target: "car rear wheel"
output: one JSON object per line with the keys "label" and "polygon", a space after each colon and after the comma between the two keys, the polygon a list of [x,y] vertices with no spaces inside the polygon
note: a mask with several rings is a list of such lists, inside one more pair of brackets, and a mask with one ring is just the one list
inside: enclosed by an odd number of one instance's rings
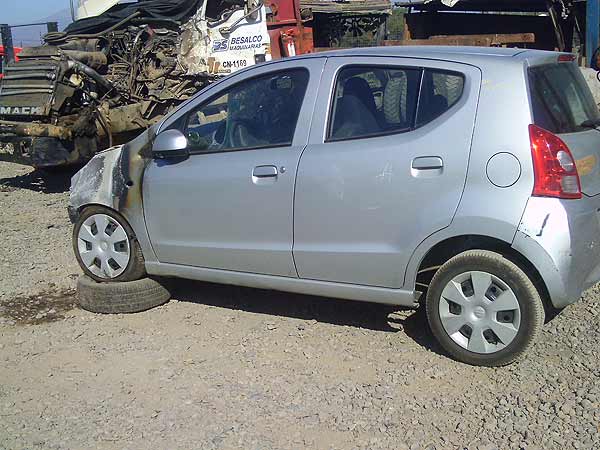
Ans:
{"label": "car rear wheel", "polygon": [[125,219],[119,214],[107,208],[99,206],[95,206],[84,209],[75,226],[73,234],[73,247],[78,263],[86,275],[98,282],[133,281],[142,278],[145,274],[145,269],[143,255],[133,231]]}
{"label": "car rear wheel", "polygon": [[521,357],[533,343],[544,322],[544,307],[538,291],[531,280],[521,268],[496,252],[474,250],[462,253],[452,258],[441,267],[434,276],[428,290],[426,302],[427,316],[432,331],[444,349],[458,360],[472,365],[495,366],[507,365]]}

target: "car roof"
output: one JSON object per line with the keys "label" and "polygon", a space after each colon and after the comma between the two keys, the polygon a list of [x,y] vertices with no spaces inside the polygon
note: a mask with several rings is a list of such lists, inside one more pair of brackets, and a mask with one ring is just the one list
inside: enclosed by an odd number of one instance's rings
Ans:
{"label": "car roof", "polygon": [[370,57],[403,57],[432,59],[459,62],[478,65],[488,60],[501,60],[514,62],[518,60],[522,64],[524,60],[532,60],[552,58],[556,58],[557,52],[516,48],[482,47],[456,46],[381,46],[379,47],[369,47],[335,50],[303,55],[299,58],[310,57],[356,57],[361,56]]}

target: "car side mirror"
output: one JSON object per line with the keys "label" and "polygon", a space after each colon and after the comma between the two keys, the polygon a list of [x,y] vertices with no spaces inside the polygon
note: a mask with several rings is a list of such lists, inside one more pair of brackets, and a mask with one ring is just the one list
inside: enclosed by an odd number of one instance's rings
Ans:
{"label": "car side mirror", "polygon": [[157,135],[154,140],[152,147],[152,153],[154,158],[159,159],[182,158],[186,158],[189,156],[188,145],[188,141],[184,134],[174,128],[170,130],[167,130]]}
{"label": "car side mirror", "polygon": [[599,48],[595,50],[591,59],[591,68],[597,71],[600,71],[600,46]]}

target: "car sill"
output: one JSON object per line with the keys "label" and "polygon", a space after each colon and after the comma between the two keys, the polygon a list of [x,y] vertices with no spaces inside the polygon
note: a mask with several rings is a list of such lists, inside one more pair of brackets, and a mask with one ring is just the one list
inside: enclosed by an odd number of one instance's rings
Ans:
{"label": "car sill", "polygon": [[149,275],[162,276],[170,276],[209,282],[281,291],[351,300],[395,305],[413,308],[418,306],[417,300],[418,294],[414,291],[329,282],[266,275],[262,275],[224,270],[188,266],[164,263],[146,262],[146,269]]}

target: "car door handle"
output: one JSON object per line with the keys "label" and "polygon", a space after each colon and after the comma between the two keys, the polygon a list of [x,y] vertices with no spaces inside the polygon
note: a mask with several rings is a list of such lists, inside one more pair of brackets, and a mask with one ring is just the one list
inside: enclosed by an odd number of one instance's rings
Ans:
{"label": "car door handle", "polygon": [[418,157],[413,159],[411,167],[416,170],[438,170],[443,168],[443,161],[441,157],[433,156],[427,157]]}
{"label": "car door handle", "polygon": [[254,168],[253,172],[253,176],[257,178],[277,177],[278,173],[277,167],[272,165],[266,165],[262,166],[258,166]]}

